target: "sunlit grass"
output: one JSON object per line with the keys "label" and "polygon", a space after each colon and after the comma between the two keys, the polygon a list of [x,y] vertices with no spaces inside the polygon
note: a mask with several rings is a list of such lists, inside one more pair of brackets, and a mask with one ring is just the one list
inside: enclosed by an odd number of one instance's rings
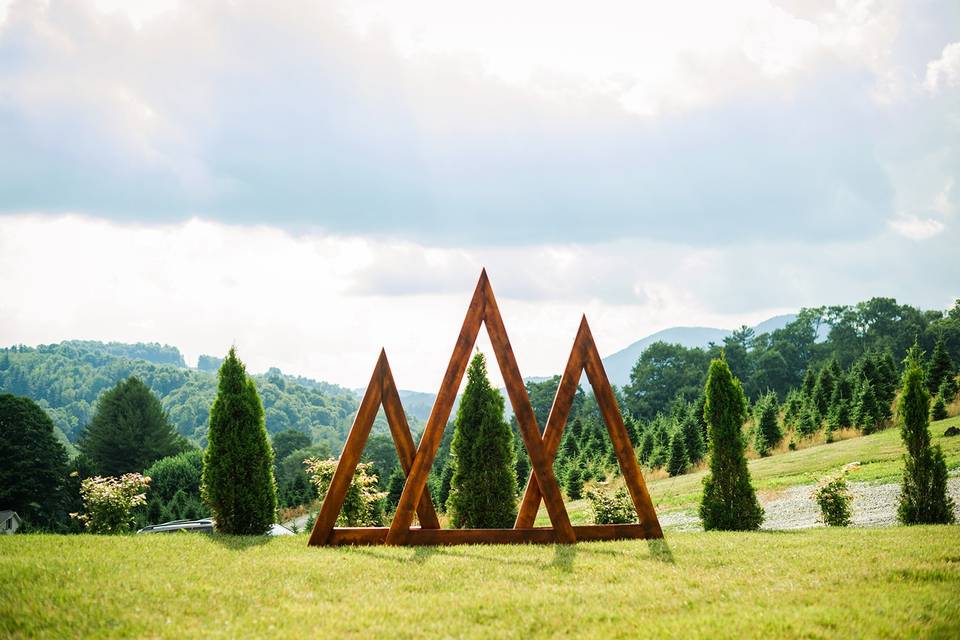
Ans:
{"label": "sunlit grass", "polygon": [[558,546],[490,546],[439,548],[307,548],[304,537],[241,539],[192,534],[111,537],[23,535],[0,537],[0,636],[99,637],[534,637],[901,637],[907,635],[960,635],[960,526],[861,530],[819,529],[788,533],[679,533],[658,544],[636,541]]}

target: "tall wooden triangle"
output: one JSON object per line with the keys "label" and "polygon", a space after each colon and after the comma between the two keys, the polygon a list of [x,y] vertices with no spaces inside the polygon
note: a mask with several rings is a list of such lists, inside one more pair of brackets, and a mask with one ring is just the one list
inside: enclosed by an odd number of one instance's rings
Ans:
{"label": "tall wooden triangle", "polygon": [[552,457],[546,454],[536,420],[486,272],[483,270],[466,314],[463,325],[421,440],[386,539],[386,544],[404,544],[412,522],[415,505],[419,504],[426,487],[426,481],[437,451],[481,324],[485,324],[496,356],[532,467],[532,472],[545,502],[558,542],[572,543],[577,540],[568,516],[552,466]]}
{"label": "tall wooden triangle", "polygon": [[[662,538],[663,534],[620,412],[587,321],[584,315],[563,374],[561,378],[542,438],[543,449],[548,459],[553,460],[556,455],[582,372],[585,370],[612,442],[625,483],[629,491],[646,538]],[[533,526],[542,496],[537,475],[530,474],[515,526],[516,530]]]}
{"label": "tall wooden triangle", "polygon": [[[309,540],[308,545],[321,545],[326,544],[342,508],[345,497],[369,435],[379,407],[383,406],[397,451],[400,464],[405,474],[409,474],[416,452],[413,440],[385,352],[381,350],[370,381],[353,423]],[[440,525],[428,491],[424,490],[418,501],[417,512],[423,529],[439,529]]]}

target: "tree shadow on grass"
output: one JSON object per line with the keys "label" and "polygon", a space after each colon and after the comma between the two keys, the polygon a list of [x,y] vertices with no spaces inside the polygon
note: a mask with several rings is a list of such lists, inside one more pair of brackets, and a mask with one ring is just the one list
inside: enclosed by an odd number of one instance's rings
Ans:
{"label": "tree shadow on grass", "polygon": [[232,535],[220,533],[210,533],[209,536],[212,541],[224,548],[235,551],[241,551],[255,547],[261,546],[271,542],[271,536],[263,535],[258,536],[252,535]]}

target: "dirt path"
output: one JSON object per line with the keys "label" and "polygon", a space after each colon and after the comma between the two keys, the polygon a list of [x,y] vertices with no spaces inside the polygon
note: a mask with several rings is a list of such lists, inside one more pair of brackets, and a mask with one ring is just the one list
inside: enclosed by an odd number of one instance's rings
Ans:
{"label": "dirt path", "polygon": [[[760,495],[760,501],[766,511],[762,529],[777,530],[799,529],[821,526],[818,507],[812,496],[817,485],[810,484],[792,487],[768,496]],[[886,526],[896,524],[896,511],[900,488],[899,483],[880,484],[850,483],[850,488],[853,495],[853,513],[851,525],[865,527]],[[699,519],[694,511],[664,513],[660,518],[662,527],[676,530],[693,531],[702,529]],[[948,478],[948,492],[954,499],[956,517],[960,522],[960,477]]]}

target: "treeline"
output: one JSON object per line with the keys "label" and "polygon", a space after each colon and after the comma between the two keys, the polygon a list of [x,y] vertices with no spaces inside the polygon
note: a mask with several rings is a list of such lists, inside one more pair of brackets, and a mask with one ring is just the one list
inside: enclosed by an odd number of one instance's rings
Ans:
{"label": "treeline", "polygon": [[893,362],[899,376],[900,364],[915,340],[926,354],[932,353],[938,340],[942,341],[944,350],[955,362],[960,361],[960,299],[949,312],[932,310],[924,311],[908,305],[901,305],[891,298],[873,298],[855,305],[822,307],[801,310],[796,320],[773,332],[755,335],[751,329],[743,327],[724,340],[707,348],[690,348],[675,344],[655,343],[646,349],[632,369],[630,383],[622,388],[623,406],[631,415],[647,421],[655,419],[658,414],[668,414],[676,400],[695,401],[702,392],[709,363],[722,352],[733,374],[742,382],[746,396],[752,403],[771,391],[782,402],[790,390],[800,388],[810,370],[815,373],[832,362],[846,371],[868,354],[879,354]]}
{"label": "treeline", "polygon": [[[144,382],[159,398],[177,432],[199,446],[206,447],[206,433],[210,411],[216,392],[216,372],[186,369],[182,366],[183,358],[175,348],[156,345],[124,345],[109,343],[71,341],[58,344],[34,347],[17,346],[0,350],[0,391],[33,399],[48,413],[65,441],[75,445],[83,427],[92,419],[97,400],[101,394],[119,382],[133,376]],[[358,403],[354,393],[335,385],[284,375],[276,368],[253,377],[264,404],[268,432],[275,433],[293,428],[303,431],[316,443],[326,443],[332,451],[340,451]]]}

